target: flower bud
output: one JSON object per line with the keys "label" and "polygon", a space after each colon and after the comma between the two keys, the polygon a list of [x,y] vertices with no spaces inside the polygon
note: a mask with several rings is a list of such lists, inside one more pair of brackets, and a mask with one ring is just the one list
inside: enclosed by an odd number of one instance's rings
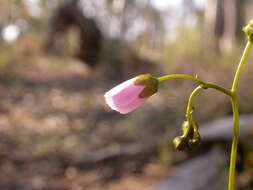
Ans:
{"label": "flower bud", "polygon": [[107,104],[111,107],[111,109],[115,110],[123,114],[129,113],[141,105],[147,98],[151,96],[155,93],[157,92],[158,88],[159,81],[155,78],[153,77],[149,74],[144,74],[128,80],[118,85],[110,90],[111,91],[106,92],[104,96]]}
{"label": "flower bud", "polygon": [[177,136],[179,137],[175,137],[173,140],[173,144],[176,150],[182,151],[189,148],[188,144],[189,140],[187,137],[181,136]]}
{"label": "flower bud", "polygon": [[253,42],[253,19],[251,19],[247,25],[243,28],[243,31],[248,38],[249,41]]}
{"label": "flower bud", "polygon": [[201,142],[201,137],[198,130],[198,124],[195,122],[191,123],[193,124],[193,135],[190,140],[189,143],[189,147],[192,148],[198,146]]}
{"label": "flower bud", "polygon": [[201,138],[199,134],[198,132],[196,135],[195,133],[193,138],[189,140],[189,147],[192,148],[197,146],[201,144]]}
{"label": "flower bud", "polygon": [[201,143],[201,139],[200,135],[198,131],[198,126],[196,122],[192,121],[193,122],[185,121],[184,121],[181,127],[182,127],[183,136],[179,136],[175,138],[174,137],[173,143],[175,147],[176,150],[178,150],[182,151],[186,149],[191,149],[200,144]]}

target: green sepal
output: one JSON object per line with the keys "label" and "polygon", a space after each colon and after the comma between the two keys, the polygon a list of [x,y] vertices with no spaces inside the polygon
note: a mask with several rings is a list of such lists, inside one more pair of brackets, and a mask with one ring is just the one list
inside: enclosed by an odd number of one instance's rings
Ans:
{"label": "green sepal", "polygon": [[159,83],[158,79],[149,74],[141,74],[143,75],[139,75],[134,83],[136,85],[141,85],[146,87],[141,91],[141,93],[139,95],[140,98],[146,98],[151,96],[157,92],[158,90]]}

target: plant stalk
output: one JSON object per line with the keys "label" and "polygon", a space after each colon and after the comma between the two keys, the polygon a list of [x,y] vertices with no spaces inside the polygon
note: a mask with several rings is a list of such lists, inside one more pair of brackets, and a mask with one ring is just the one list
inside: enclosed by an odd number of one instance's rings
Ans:
{"label": "plant stalk", "polygon": [[243,53],[240,61],[235,74],[231,90],[232,95],[231,98],[233,113],[233,120],[234,124],[233,133],[233,139],[232,143],[230,160],[229,173],[228,186],[228,190],[234,190],[235,188],[235,173],[236,167],[237,151],[238,147],[239,127],[239,112],[237,96],[237,91],[239,79],[240,74],[244,65],[248,54],[250,49],[252,46],[252,42],[248,41]]}

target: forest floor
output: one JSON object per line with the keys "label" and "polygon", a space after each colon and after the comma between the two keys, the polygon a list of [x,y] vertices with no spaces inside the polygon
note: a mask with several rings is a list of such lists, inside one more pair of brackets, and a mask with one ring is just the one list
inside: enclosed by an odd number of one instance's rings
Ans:
{"label": "forest floor", "polygon": [[120,138],[128,133],[127,129],[111,130],[119,127],[122,116],[112,111],[104,104],[103,93],[112,86],[101,79],[97,79],[86,65],[76,61],[71,60],[71,64],[61,63],[54,64],[44,58],[40,58],[33,64],[21,64],[13,69],[1,73],[0,86],[0,182],[0,188],[29,190],[32,189],[66,189],[77,190],[81,189],[98,190],[114,190],[118,189],[125,190],[141,190],[147,188],[166,175],[167,171],[157,160],[152,163],[149,163],[141,173],[129,172],[115,180],[107,180],[106,176],[111,174],[109,170],[97,168],[93,170],[86,171],[73,166],[65,160],[69,157],[78,159],[83,156],[106,147],[117,147],[120,141],[130,142],[129,137]]}
{"label": "forest floor", "polygon": [[[6,65],[0,65],[0,188],[11,190],[92,190],[144,190],[168,176],[171,170],[163,162],[167,164],[179,154],[167,146],[175,136],[181,133],[179,127],[184,120],[184,114],[188,96],[194,86],[190,81],[183,82],[174,80],[166,85],[162,85],[158,94],[132,114],[122,115],[110,110],[104,101],[103,93],[121,81],[113,80],[109,77],[105,77],[97,68],[93,70],[84,64],[74,59],[40,56],[18,59],[7,56],[11,63]],[[210,90],[205,96],[199,96],[195,104],[197,117],[199,124],[231,113],[230,101],[226,97]],[[200,77],[210,81],[217,81],[226,86],[230,85],[232,74],[224,75],[232,70],[230,66],[224,65],[217,71],[216,66],[205,65],[201,66],[187,63],[186,65],[180,65],[171,72],[186,73],[198,73]],[[120,152],[121,148],[126,146],[128,151],[132,151],[130,144],[149,144],[154,137],[162,144],[166,144],[166,148],[158,146],[154,148],[155,152],[148,152],[131,157],[131,163],[128,157],[124,158],[124,154],[118,158],[115,153]],[[240,84],[240,90],[246,92],[239,95],[242,113],[252,113],[252,101],[253,91],[249,91],[247,81],[252,80],[252,69],[248,69]],[[113,160],[90,166],[87,164],[83,166],[83,160],[89,159],[95,161],[114,154]],[[5,57],[1,54],[0,61]],[[212,104],[208,103],[214,98]]]}

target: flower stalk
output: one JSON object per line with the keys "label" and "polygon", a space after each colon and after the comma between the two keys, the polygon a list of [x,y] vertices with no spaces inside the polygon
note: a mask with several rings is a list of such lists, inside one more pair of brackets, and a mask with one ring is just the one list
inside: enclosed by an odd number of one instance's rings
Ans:
{"label": "flower stalk", "polygon": [[172,75],[168,75],[157,78],[159,82],[162,82],[169,79],[179,78],[192,80],[194,82],[202,86],[203,89],[211,88],[219,91],[229,96],[231,96],[231,92],[230,90],[223,87],[219,85],[213,83],[207,82],[205,82],[196,77],[184,74],[170,74]]}
{"label": "flower stalk", "polygon": [[105,94],[105,99],[107,103],[112,109],[124,114],[134,110],[143,102],[157,92],[160,83],[170,79],[180,78],[190,80],[194,82],[199,85],[192,91],[189,97],[186,112],[186,121],[183,122],[182,127],[182,131],[183,135],[174,138],[173,143],[177,150],[183,150],[191,148],[201,142],[201,138],[198,129],[198,124],[194,121],[193,116],[194,107],[193,106],[193,101],[196,95],[202,90],[210,88],[214,89],[230,97],[233,113],[233,139],[231,149],[229,172],[228,185],[228,190],[235,190],[235,177],[238,141],[239,131],[239,114],[237,94],[238,92],[238,86],[239,78],[249,52],[253,44],[253,20],[251,20],[248,25],[243,28],[244,33],[246,34],[248,41],[241,58],[235,73],[231,89],[228,89],[214,83],[205,82],[196,77],[184,74],[174,74],[162,76],[157,78],[153,77],[149,74],[140,75],[121,84],[115,87],[106,93]]}

